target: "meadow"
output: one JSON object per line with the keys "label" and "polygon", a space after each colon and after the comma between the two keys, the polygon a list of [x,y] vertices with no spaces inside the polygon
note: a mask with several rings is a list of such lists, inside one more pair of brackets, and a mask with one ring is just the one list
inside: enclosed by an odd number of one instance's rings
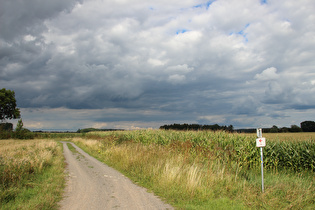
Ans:
{"label": "meadow", "polygon": [[61,146],[62,145],[53,140],[42,139],[30,140],[0,140],[0,209],[58,209],[57,202],[61,199],[65,182],[64,177],[65,179],[64,169],[65,165]]}
{"label": "meadow", "polygon": [[266,134],[267,145],[264,149],[265,175],[265,192],[261,193],[260,154],[255,142],[256,136],[252,134],[236,134],[224,132],[197,131],[139,130],[137,131],[91,132],[86,134],[85,138],[73,138],[74,142],[102,161],[121,171],[135,182],[151,190],[179,209],[277,209],[315,209],[315,187],[314,183],[315,133]]}

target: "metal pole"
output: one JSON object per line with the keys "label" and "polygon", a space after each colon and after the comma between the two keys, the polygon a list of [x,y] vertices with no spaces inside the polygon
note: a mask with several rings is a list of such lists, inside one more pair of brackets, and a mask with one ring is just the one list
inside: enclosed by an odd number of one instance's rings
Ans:
{"label": "metal pole", "polygon": [[[261,163],[261,169],[262,185],[262,191],[264,194],[264,181],[263,166],[263,147],[265,146],[265,142],[264,141],[264,145],[259,145],[258,142],[257,141],[261,141],[263,139],[258,139],[256,140],[256,145],[258,145],[257,147],[260,147]],[[262,138],[262,128],[257,128],[257,136],[258,138]]]}
{"label": "metal pole", "polygon": [[263,167],[263,149],[264,148],[260,147],[261,159],[261,170],[262,184],[262,191],[264,194],[264,182]]}

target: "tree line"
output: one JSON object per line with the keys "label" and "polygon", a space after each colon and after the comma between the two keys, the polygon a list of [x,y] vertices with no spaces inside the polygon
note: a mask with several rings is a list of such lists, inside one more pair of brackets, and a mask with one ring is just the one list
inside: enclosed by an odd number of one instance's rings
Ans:
{"label": "tree line", "polygon": [[123,129],[104,129],[90,128],[86,128],[82,129],[78,129],[77,132],[78,133],[86,133],[96,131],[123,131]]}
{"label": "tree line", "polygon": [[234,130],[233,125],[225,126],[227,125],[221,126],[217,124],[211,125],[189,124],[175,124],[175,123],[173,124],[160,126],[160,129],[169,130],[214,130],[212,131],[222,130],[231,132]]}
{"label": "tree line", "polygon": [[[160,129],[167,130],[210,130],[214,131],[221,130],[230,132],[249,133],[254,133],[256,132],[256,128],[244,129],[234,129],[233,125],[226,126],[226,125],[221,126],[217,124],[210,125],[190,124],[179,124],[173,123],[175,124],[172,124],[160,126]],[[304,121],[300,123],[300,127],[296,125],[291,125],[291,127],[282,127],[280,128],[275,125],[274,125],[270,128],[262,128],[263,132],[266,133],[278,133],[299,132],[315,132],[315,122],[313,121]]]}

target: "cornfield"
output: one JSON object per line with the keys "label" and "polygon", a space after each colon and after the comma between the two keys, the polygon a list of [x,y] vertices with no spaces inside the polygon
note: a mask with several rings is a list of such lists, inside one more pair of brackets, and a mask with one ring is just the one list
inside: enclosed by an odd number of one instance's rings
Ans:
{"label": "cornfield", "polygon": [[[87,133],[87,138],[102,138],[111,139],[113,144],[119,144],[125,142],[134,142],[147,145],[152,144],[161,145],[171,147],[177,150],[182,150],[192,158],[199,157],[205,160],[215,160],[223,163],[232,164],[236,164],[243,169],[259,169],[260,165],[260,155],[259,150],[256,146],[256,137],[252,135],[246,135],[231,133],[220,131],[215,132],[211,131],[192,131],[148,130],[138,130],[134,131],[97,132]],[[304,139],[284,139],[278,136],[275,138],[267,138],[267,144],[264,150],[264,164],[267,169],[277,170],[285,168],[297,171],[306,170],[315,171],[315,138],[311,136]]]}

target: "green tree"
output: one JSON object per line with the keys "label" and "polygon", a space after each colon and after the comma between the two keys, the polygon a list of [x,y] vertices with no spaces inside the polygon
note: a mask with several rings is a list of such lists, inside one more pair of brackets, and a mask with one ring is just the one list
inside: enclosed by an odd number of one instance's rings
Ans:
{"label": "green tree", "polygon": [[20,111],[16,106],[15,92],[10,90],[7,90],[4,88],[0,90],[0,119],[1,121],[5,121],[7,119],[15,119],[20,118]]}
{"label": "green tree", "polygon": [[22,119],[20,119],[17,124],[17,126],[15,130],[17,131],[21,131],[23,128],[23,124]]}
{"label": "green tree", "polygon": [[20,139],[33,139],[34,137],[33,133],[29,130],[25,128],[23,128],[23,124],[22,119],[20,119],[17,124],[17,126],[14,133],[13,138]]}
{"label": "green tree", "polygon": [[229,125],[227,128],[227,131],[232,132],[234,131],[234,129],[233,125]]}
{"label": "green tree", "polygon": [[275,125],[274,124],[270,130],[270,133],[278,133],[279,131],[278,127]]}
{"label": "green tree", "polygon": [[302,130],[299,126],[295,125],[291,125],[291,126],[290,130],[289,128],[290,132],[302,132]]}
{"label": "green tree", "polygon": [[313,121],[303,121],[305,122],[301,122],[301,128],[303,131],[304,132],[315,132],[315,122]]}
{"label": "green tree", "polygon": [[289,132],[289,128],[285,127],[281,127],[283,128],[279,128],[279,132],[281,133],[285,133]]}

